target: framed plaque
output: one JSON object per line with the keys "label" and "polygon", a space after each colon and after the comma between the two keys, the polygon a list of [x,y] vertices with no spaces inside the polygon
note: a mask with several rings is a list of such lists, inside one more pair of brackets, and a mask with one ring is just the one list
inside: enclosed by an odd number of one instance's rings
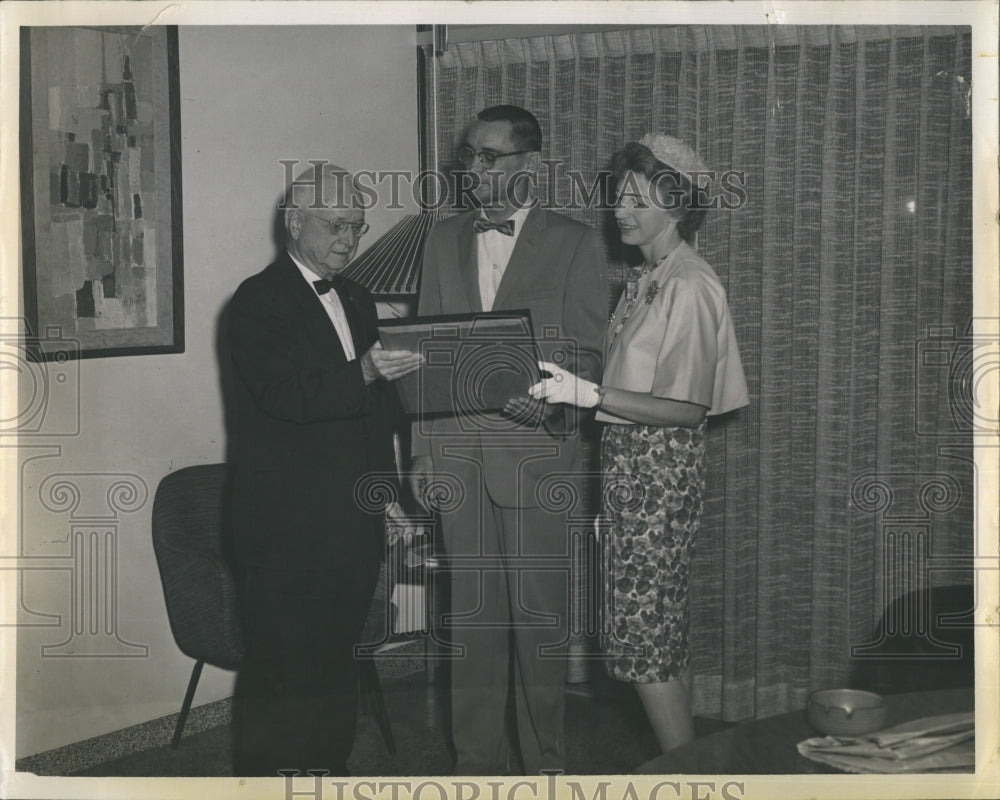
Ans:
{"label": "framed plaque", "polygon": [[512,397],[527,397],[529,387],[540,380],[538,367],[539,353],[533,333],[530,312],[526,310],[516,310],[381,321],[378,328],[382,345],[387,350],[408,350],[424,355],[425,363],[421,368],[395,382],[405,413],[421,415],[462,415],[500,411]]}

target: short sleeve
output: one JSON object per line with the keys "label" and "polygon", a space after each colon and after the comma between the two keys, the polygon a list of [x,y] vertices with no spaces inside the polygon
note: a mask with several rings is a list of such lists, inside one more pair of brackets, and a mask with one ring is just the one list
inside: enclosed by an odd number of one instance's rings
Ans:
{"label": "short sleeve", "polygon": [[683,273],[670,280],[662,290],[663,296],[660,311],[663,315],[664,333],[656,359],[651,394],[656,397],[698,404],[708,408],[712,408],[715,377],[718,358],[718,335],[720,315],[710,286],[695,273]]}

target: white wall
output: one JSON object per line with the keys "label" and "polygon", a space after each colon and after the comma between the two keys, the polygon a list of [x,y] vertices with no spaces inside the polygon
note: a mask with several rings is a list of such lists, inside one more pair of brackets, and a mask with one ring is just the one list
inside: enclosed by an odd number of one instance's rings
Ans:
{"label": "white wall", "polygon": [[[150,538],[152,495],[159,480],[173,468],[223,460],[225,441],[215,353],[216,315],[243,277],[262,269],[274,257],[273,217],[284,179],[280,159],[326,158],[350,169],[417,169],[416,40],[412,27],[181,27],[179,32],[183,166],[184,277],[186,350],[184,354],[83,360],[71,367],[69,386],[79,386],[82,426],[78,435],[57,437],[20,451],[23,553],[45,569],[24,571],[17,663],[17,757],[33,754],[178,711],[192,662],[177,651],[169,629]],[[76,514],[110,517],[97,527],[112,533],[117,545],[117,636],[103,637],[97,651],[110,657],[78,657],[99,638],[87,635],[74,639],[75,657],[43,657],[42,648],[69,639],[71,620],[70,511],[44,507],[39,488],[56,473],[66,473],[82,494]],[[233,674],[206,667],[195,703],[200,704],[231,695]],[[409,201],[407,211],[369,211],[369,243],[415,206]],[[139,496],[120,499],[118,512],[106,502],[108,486],[127,475]]]}

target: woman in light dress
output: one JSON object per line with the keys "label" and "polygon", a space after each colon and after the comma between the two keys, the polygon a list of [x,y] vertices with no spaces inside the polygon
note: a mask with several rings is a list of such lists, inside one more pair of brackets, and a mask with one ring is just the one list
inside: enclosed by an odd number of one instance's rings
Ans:
{"label": "woman in light dress", "polygon": [[662,134],[650,134],[616,152],[611,162],[618,186],[615,215],[623,243],[638,247],[645,262],[633,270],[604,337],[605,369],[601,385],[585,381],[545,361],[539,366],[552,376],[531,387],[531,394],[548,402],[596,408],[596,419],[602,422],[603,519],[611,534],[604,582],[607,623],[601,642],[610,676],[634,684],[662,750],[678,747],[694,737],[690,706],[689,587],[691,548],[698,532],[703,508],[706,416],[725,413],[749,404],[747,390],[725,292],[713,269],[691,246],[706,215],[705,197],[696,190],[698,174],[708,172],[701,158],[681,140]]}

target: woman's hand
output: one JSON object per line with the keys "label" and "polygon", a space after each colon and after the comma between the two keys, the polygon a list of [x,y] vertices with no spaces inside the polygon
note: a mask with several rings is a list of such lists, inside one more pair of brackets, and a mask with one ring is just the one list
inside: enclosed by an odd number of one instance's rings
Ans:
{"label": "woman's hand", "polygon": [[550,373],[552,377],[541,381],[529,388],[529,394],[536,399],[543,399],[549,403],[562,403],[584,408],[591,408],[596,406],[601,398],[598,385],[594,383],[581,378],[549,362],[538,361],[541,371]]}

